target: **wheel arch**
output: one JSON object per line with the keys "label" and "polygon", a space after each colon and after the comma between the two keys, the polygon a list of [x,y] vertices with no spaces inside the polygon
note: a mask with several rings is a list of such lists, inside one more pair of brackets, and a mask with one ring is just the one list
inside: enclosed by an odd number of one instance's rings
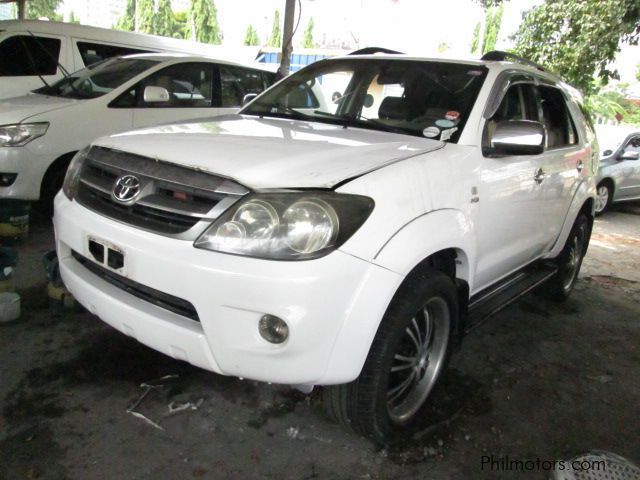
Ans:
{"label": "wheel arch", "polygon": [[43,194],[46,193],[47,187],[49,183],[54,177],[57,174],[63,169],[66,170],[73,157],[78,151],[73,151],[61,155],[52,162],[47,169],[43,175],[40,187],[40,199],[43,200]]}

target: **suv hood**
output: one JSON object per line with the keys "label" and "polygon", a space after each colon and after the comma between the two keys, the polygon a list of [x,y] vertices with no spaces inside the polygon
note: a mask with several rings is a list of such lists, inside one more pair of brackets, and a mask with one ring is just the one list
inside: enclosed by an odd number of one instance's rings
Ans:
{"label": "suv hood", "polygon": [[28,95],[0,100],[0,124],[18,123],[22,122],[35,115],[41,114],[76,104],[79,100],[35,94]]}
{"label": "suv hood", "polygon": [[101,146],[179,164],[231,178],[250,188],[330,188],[342,181],[409,157],[441,148],[445,143],[412,136],[315,122],[234,115],[229,115],[202,122],[164,125],[101,138],[93,144]]}

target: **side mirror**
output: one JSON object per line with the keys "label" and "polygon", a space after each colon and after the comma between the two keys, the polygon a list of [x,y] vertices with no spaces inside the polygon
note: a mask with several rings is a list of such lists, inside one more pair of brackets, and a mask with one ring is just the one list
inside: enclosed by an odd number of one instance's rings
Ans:
{"label": "side mirror", "polygon": [[242,105],[243,106],[250,102],[258,96],[258,94],[256,93],[250,93],[243,96]]}
{"label": "side mirror", "polygon": [[623,160],[636,160],[640,159],[640,152],[636,151],[625,151],[619,155],[618,160],[622,161]]}
{"label": "side mirror", "polygon": [[143,98],[145,103],[162,103],[170,101],[170,95],[166,88],[157,86],[148,86],[144,88]]}
{"label": "side mirror", "polygon": [[491,153],[499,155],[536,155],[544,152],[545,136],[545,131],[542,123],[525,120],[512,120],[497,123],[495,130],[490,140]]}

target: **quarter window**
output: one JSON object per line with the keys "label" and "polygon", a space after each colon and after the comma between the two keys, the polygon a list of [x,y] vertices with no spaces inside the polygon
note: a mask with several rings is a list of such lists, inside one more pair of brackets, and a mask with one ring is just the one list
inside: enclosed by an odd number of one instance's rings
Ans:
{"label": "quarter window", "polygon": [[20,35],[7,38],[0,45],[0,76],[22,76],[45,75],[53,75],[57,72],[61,43],[59,39],[43,37],[34,37],[26,35]]}

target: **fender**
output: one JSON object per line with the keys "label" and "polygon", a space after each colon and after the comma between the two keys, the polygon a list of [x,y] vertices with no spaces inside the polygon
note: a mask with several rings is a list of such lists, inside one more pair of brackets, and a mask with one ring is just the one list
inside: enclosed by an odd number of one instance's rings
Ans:
{"label": "fender", "polygon": [[373,259],[373,263],[405,276],[417,265],[423,260],[436,252],[447,249],[455,249],[458,255],[456,262],[456,276],[468,283],[471,291],[475,270],[475,264],[477,245],[472,221],[464,212],[454,209],[441,209],[432,211],[414,219],[397,231],[377,253]]}
{"label": "fender", "polygon": [[[554,258],[558,256],[564,247],[570,232],[578,215],[584,206],[586,201],[590,199],[595,200],[596,192],[595,180],[594,177],[588,177],[580,184],[573,197],[572,202],[565,218],[563,226],[556,240],[551,249],[545,256],[545,258]],[[595,201],[593,201],[589,213],[592,218],[595,216]]]}
{"label": "fender", "polygon": [[455,249],[458,255],[456,261],[457,277],[469,282],[473,277],[473,272],[469,265],[475,265],[476,240],[473,234],[472,222],[461,211],[452,209],[434,210],[418,217],[401,227],[377,253],[367,277],[354,294],[354,299],[349,310],[349,315],[337,336],[325,375],[316,383],[326,385],[352,381],[360,374],[381,321],[395,293],[411,270],[423,260],[436,252],[446,249]]}

